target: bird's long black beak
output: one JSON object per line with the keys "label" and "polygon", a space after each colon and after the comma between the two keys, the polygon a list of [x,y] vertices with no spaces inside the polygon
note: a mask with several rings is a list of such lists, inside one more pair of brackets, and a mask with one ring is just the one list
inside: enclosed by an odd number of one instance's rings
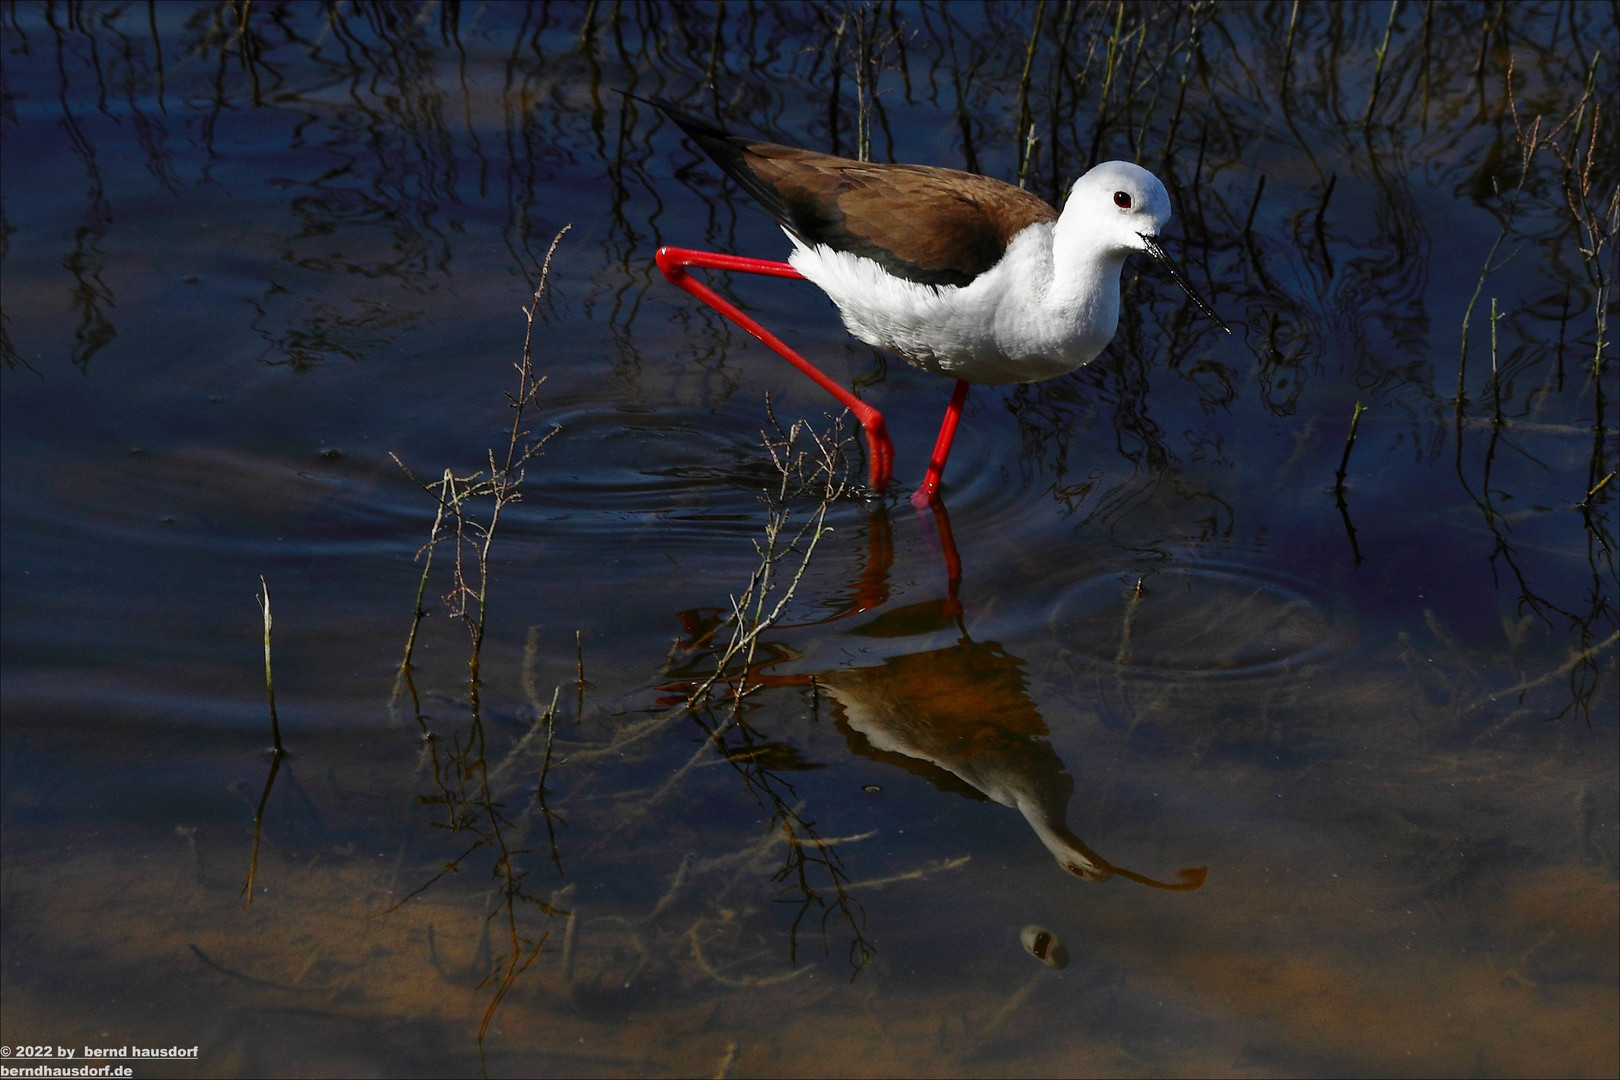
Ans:
{"label": "bird's long black beak", "polygon": [[1154,237],[1144,234],[1140,234],[1144,244],[1144,250],[1164,267],[1173,279],[1205,314],[1228,334],[1232,331],[1202,298],[1196,293],[1167,253]]}

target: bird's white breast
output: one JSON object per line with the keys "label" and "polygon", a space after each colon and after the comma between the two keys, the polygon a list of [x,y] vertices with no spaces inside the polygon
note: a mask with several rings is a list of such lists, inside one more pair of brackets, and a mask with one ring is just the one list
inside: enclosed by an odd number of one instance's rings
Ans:
{"label": "bird's white breast", "polygon": [[1036,223],[1014,237],[1001,261],[965,286],[929,286],[892,276],[873,260],[823,246],[809,247],[795,240],[790,264],[834,300],[849,331],[865,342],[897,354],[919,368],[971,382],[993,384],[1041,381],[1073,370],[1095,358],[1113,337],[1118,317],[1118,265],[1099,268],[1098,281],[1054,281],[1052,225]]}

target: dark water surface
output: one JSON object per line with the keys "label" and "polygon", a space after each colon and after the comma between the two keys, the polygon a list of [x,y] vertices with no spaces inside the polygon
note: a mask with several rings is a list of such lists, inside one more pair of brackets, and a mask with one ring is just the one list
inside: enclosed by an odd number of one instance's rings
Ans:
{"label": "dark water surface", "polygon": [[[1615,197],[1617,16],[1612,4],[850,6],[175,4],[3,8],[4,482],[3,1043],[65,1047],[198,1046],[195,1063],[135,1067],[137,1075],[1615,1074],[1620,1069],[1617,914]],[[772,409],[813,466],[829,402],[767,351],[662,280],[651,259],[661,242],[782,258],[786,241],[666,120],[611,89],[661,96],[786,143],[1017,177],[1052,201],[1093,160],[1135,158],[1165,179],[1177,211],[1166,243],[1235,332],[1225,337],[1162,275],[1132,260],[1119,336],[1087,370],[1037,386],[974,390],[937,517],[862,491],[860,455],[785,483],[762,439]],[[534,433],[556,429],[493,531],[477,682],[468,680],[472,636],[448,605],[457,541],[436,545],[409,677],[399,673],[437,502],[411,478],[469,477],[505,460],[526,317],[552,239],[565,224],[534,325]],[[854,343],[809,285],[717,274],[718,285],[889,416],[901,493],[917,482],[949,385]],[[271,590],[279,757],[264,693],[260,575]],[[461,560],[471,588],[492,499],[468,497]],[[768,595],[747,594],[783,516],[777,552],[808,522],[831,527],[772,563]],[[1366,406],[1339,490],[1335,483],[1356,404]]]}

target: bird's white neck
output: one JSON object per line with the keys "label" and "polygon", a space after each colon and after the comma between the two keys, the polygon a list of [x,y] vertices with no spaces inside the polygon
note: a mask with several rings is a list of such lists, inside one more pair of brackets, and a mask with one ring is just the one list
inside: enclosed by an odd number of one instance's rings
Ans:
{"label": "bird's white neck", "polygon": [[1089,327],[1088,339],[1096,339],[1094,355],[1112,338],[1116,329],[1120,307],[1120,278],[1127,251],[1098,245],[1094,228],[1083,216],[1070,213],[1061,217],[1052,228],[1051,283],[1044,301],[1048,311],[1071,326]]}
{"label": "bird's white neck", "polygon": [[1043,844],[1065,870],[1087,880],[1100,881],[1112,876],[1113,870],[1089,851],[1062,819],[1061,808],[1053,808],[1036,799],[1019,797],[1014,805],[1032,827]]}

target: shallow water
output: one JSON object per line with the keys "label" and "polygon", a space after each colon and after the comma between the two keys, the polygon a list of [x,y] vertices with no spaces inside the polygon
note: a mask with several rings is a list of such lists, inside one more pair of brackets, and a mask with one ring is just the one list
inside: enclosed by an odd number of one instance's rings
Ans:
{"label": "shallow water", "polygon": [[[1614,1074],[1619,1068],[1615,469],[1613,12],[1589,4],[1157,7],[203,6],[10,6],[3,28],[3,824],[0,1039],[9,1047],[198,1046],[197,1061],[134,1068],[141,1074]],[[660,278],[651,255],[662,242],[780,258],[783,238],[668,122],[612,90],[666,96],[787,143],[960,167],[1017,178],[1022,115],[1036,132],[1025,182],[1050,200],[1093,159],[1137,158],[1167,180],[1176,209],[1168,245],[1235,333],[1226,338],[1164,276],[1130,263],[1121,332],[1100,359],[1072,377],[972,393],[938,516],[865,492],[854,440],[840,497],[787,496],[761,433],[801,418],[825,432],[829,404],[774,357]],[[437,545],[408,678],[399,675],[436,502],[413,478],[470,477],[506,449],[527,305],[564,224],[537,314],[535,434],[557,428],[495,528],[477,684],[468,681],[471,636],[446,604],[454,542]],[[918,479],[949,386],[850,341],[824,299],[804,284],[717,274],[722,288],[888,416],[901,493]],[[791,535],[824,510],[827,533],[776,564],[769,613],[798,573],[791,600],[744,655],[724,655],[774,513]],[[275,705],[287,756],[270,755],[259,578],[271,592]]]}

